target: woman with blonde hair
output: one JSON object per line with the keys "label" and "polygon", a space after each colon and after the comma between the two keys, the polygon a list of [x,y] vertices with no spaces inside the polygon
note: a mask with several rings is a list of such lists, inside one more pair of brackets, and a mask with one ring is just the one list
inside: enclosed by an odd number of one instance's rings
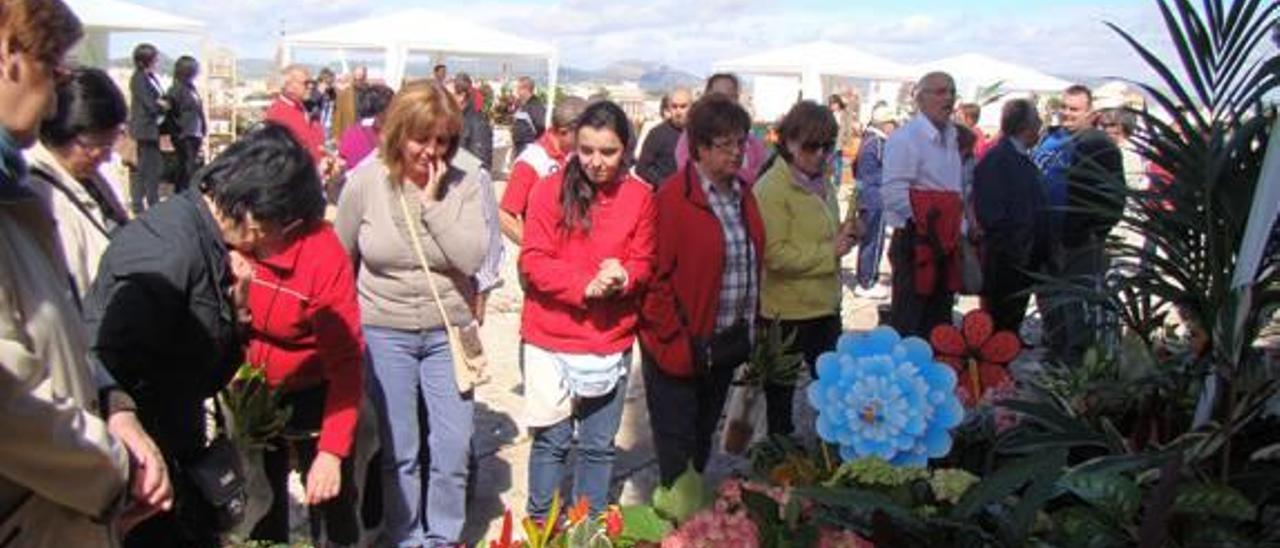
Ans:
{"label": "woman with blonde hair", "polygon": [[379,545],[414,546],[454,545],[459,542],[465,520],[467,471],[474,406],[466,367],[453,361],[446,324],[472,330],[475,322],[470,304],[476,290],[473,279],[486,257],[489,239],[485,226],[481,185],[491,184],[486,173],[470,155],[456,155],[463,119],[455,101],[431,81],[407,84],[391,101],[383,126],[378,161],[367,161],[352,171],[339,201],[336,229],[357,270],[357,288],[368,355],[369,391],[377,412],[383,448],[382,469],[385,520],[384,537]]}

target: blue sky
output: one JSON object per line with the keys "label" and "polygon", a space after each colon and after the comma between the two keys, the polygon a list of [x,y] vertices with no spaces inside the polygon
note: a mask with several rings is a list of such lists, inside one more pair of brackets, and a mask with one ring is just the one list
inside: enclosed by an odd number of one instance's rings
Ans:
{"label": "blue sky", "polygon": [[[903,62],[918,62],[973,50],[1057,74],[1099,76],[1132,75],[1143,65],[1102,21],[1117,23],[1148,43],[1164,44],[1154,0],[792,0],[472,0],[447,2],[415,0],[131,0],[148,6],[207,21],[214,42],[234,48],[242,57],[271,57],[279,33],[304,31],[409,7],[436,9],[534,39],[557,42],[566,66],[594,68],[622,59],[645,59],[705,75],[713,61],[776,46],[823,38],[843,43]],[[113,51],[122,51],[139,37],[127,36],[113,42]],[[194,46],[161,39],[177,48]]]}

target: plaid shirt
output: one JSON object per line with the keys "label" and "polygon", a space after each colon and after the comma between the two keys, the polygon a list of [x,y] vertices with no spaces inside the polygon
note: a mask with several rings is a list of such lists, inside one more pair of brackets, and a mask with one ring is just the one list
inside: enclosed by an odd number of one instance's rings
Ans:
{"label": "plaid shirt", "polygon": [[756,273],[754,255],[741,210],[742,192],[742,183],[736,180],[728,193],[721,193],[706,177],[700,177],[708,201],[722,228],[725,244],[725,259],[722,272],[721,288],[714,330],[718,332],[733,325],[741,317],[753,325],[754,307],[759,289],[759,277]]}

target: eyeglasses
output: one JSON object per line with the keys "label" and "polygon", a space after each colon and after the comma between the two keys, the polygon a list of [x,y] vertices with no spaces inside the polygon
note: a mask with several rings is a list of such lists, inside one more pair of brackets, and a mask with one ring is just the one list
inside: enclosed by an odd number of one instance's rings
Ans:
{"label": "eyeglasses", "polygon": [[105,138],[101,137],[95,138],[87,138],[83,136],[77,136],[73,139],[75,144],[89,152],[105,153],[110,151],[115,145],[120,134],[116,132]]}
{"label": "eyeglasses", "polygon": [[712,148],[717,151],[727,153],[740,151],[745,149],[747,138],[745,136],[737,138],[726,138],[714,139],[711,144]]}
{"label": "eyeglasses", "polygon": [[820,151],[824,153],[830,153],[835,147],[835,141],[827,141],[825,142],[806,142],[801,145],[803,150],[808,153],[815,153]]}

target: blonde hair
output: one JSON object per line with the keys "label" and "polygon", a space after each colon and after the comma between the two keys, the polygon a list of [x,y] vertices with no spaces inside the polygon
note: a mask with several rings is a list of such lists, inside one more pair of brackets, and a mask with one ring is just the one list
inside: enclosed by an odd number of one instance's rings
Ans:
{"label": "blonde hair", "polygon": [[389,170],[392,183],[399,184],[403,178],[403,148],[406,141],[426,139],[440,127],[449,138],[450,144],[445,160],[451,161],[458,149],[462,123],[461,111],[455,100],[435,80],[419,80],[405,85],[393,98],[385,112],[385,119],[382,125],[379,152],[380,157]]}

